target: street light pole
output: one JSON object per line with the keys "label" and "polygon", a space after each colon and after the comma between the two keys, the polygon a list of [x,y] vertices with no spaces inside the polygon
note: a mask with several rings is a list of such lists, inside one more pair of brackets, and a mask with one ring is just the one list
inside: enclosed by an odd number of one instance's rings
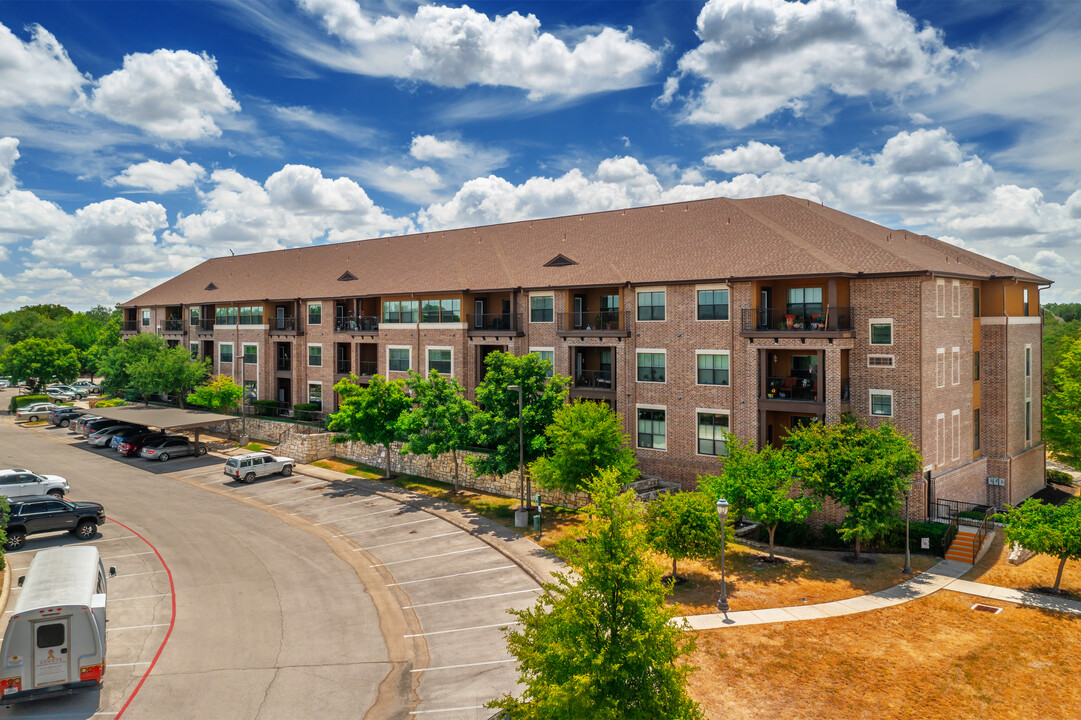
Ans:
{"label": "street light pole", "polygon": [[911,485],[906,489],[905,520],[905,526],[906,530],[905,539],[905,559],[904,566],[902,570],[902,574],[911,574],[912,570],[910,558],[910,550],[909,527],[910,522],[909,511],[909,506],[911,490]]}
{"label": "street light pole", "polygon": [[519,508],[528,510],[527,489],[525,484],[524,461],[524,431],[522,418],[523,412],[523,391],[521,386],[517,385],[509,385],[506,390],[516,390],[518,394],[519,424],[519,495],[520,503]]}
{"label": "street light pole", "polygon": [[729,503],[724,498],[719,498],[716,503],[716,510],[721,523],[722,539],[721,551],[722,571],[722,588],[720,597],[717,603],[718,610],[725,615],[726,621],[729,608],[729,604],[727,600],[726,583],[725,554],[725,525],[729,507]]}

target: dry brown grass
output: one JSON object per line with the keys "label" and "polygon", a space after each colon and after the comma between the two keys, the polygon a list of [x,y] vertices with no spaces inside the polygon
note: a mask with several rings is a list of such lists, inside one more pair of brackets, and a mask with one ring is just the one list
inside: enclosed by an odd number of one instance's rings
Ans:
{"label": "dry brown grass", "polygon": [[[974,568],[965,575],[964,579],[983,583],[1024,590],[1040,587],[1052,587],[1058,569],[1059,559],[1038,554],[1021,565],[1010,565],[1007,561],[1009,553],[1000,528],[990,547]],[[1067,561],[1059,588],[1081,598],[1081,561]]]}
{"label": "dry brown grass", "polygon": [[1081,618],[982,600],[1005,608],[998,616],[969,609],[978,598],[942,590],[926,598],[890,608],[832,619],[737,628],[698,633],[698,648],[691,659],[699,668],[690,680],[691,692],[710,719],[805,718],[993,718],[997,720],[1074,720],[1081,717],[1081,688],[1074,678],[1078,652],[1081,647]]}
{"label": "dry brown grass", "polygon": [[[903,555],[864,554],[876,561],[872,564],[855,564],[844,561],[849,552],[823,551],[783,548],[776,552],[790,561],[783,564],[764,563],[767,554],[756,549],[730,543],[726,556],[728,596],[732,611],[803,605],[845,599],[888,588],[907,579],[899,572],[903,566]],[[672,601],[681,615],[714,613],[721,585],[720,561],[681,561],[678,567],[679,575],[689,581],[676,587]],[[923,572],[941,559],[933,556],[912,555],[912,567],[917,572]],[[669,568],[672,562],[663,558]]]}

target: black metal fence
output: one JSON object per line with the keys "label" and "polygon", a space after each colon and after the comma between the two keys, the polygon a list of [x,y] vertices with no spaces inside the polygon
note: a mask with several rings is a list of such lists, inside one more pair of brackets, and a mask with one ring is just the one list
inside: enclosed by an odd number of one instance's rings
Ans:
{"label": "black metal fence", "polygon": [[615,386],[615,375],[614,370],[609,369],[605,370],[594,370],[584,369],[579,370],[574,373],[573,383],[575,388],[583,388],[603,390],[613,390]]}
{"label": "black metal fence", "polygon": [[617,331],[629,329],[630,313],[627,311],[611,310],[611,311],[590,312],[584,311],[580,312],[556,313],[557,329],[563,331],[583,331],[588,332]]}
{"label": "black metal fence", "polygon": [[470,314],[466,315],[468,330],[482,332],[517,332],[519,328],[518,316],[511,313],[485,313],[483,314]]}
{"label": "black metal fence", "polygon": [[742,313],[742,326],[744,331],[772,332],[845,331],[852,331],[852,309],[848,307],[809,308],[804,306],[789,308],[743,308]]}
{"label": "black metal fence", "polygon": [[374,332],[378,330],[379,324],[379,318],[374,316],[367,316],[346,315],[342,316],[336,316],[334,328],[335,332]]}
{"label": "black metal fence", "polygon": [[297,332],[301,327],[299,320],[294,317],[275,317],[269,318],[269,328],[271,332]]}

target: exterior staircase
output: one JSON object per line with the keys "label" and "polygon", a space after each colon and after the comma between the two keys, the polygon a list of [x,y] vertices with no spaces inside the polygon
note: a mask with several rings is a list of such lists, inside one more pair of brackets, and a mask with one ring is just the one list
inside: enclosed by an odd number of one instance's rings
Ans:
{"label": "exterior staircase", "polygon": [[978,557],[981,551],[991,538],[990,534],[984,538],[980,547],[976,547],[977,543],[977,528],[961,525],[948,550],[945,555],[946,559],[972,564]]}

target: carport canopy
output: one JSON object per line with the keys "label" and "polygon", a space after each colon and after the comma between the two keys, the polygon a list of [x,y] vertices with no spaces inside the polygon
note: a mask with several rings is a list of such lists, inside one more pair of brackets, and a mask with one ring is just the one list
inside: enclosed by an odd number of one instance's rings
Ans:
{"label": "carport canopy", "polygon": [[100,417],[163,430],[193,430],[196,445],[199,440],[199,429],[240,419],[234,416],[187,409],[146,406],[136,406],[134,407],[120,407],[92,408],[90,412]]}

